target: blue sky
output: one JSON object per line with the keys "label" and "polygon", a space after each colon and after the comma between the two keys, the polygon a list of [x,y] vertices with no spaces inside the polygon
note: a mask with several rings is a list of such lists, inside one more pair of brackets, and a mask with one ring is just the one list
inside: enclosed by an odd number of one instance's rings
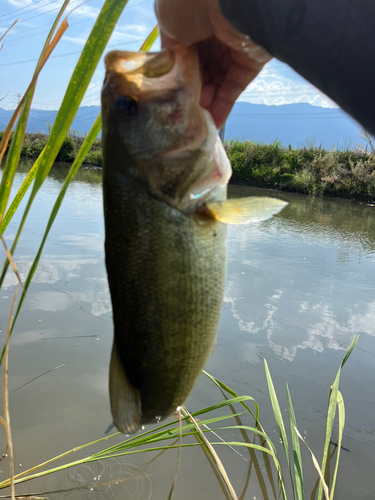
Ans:
{"label": "blue sky", "polygon": [[[3,41],[4,46],[0,53],[0,98],[6,96],[0,103],[0,107],[11,109],[15,107],[17,96],[25,91],[33,73],[36,62],[50,27],[63,0],[0,0],[0,37],[18,17],[20,20]],[[104,0],[91,0],[82,5],[82,0],[72,0],[67,12],[77,7],[69,18],[69,27],[40,76],[32,107],[40,109],[54,109],[58,108],[80,52],[93,26]],[[264,69],[258,77],[241,96],[238,100],[271,105],[287,104],[297,102],[307,102],[316,106],[335,107],[337,106],[283,63],[273,60]],[[157,22],[153,10],[153,0],[130,0],[108,44],[108,49],[138,50],[143,40]],[[87,106],[99,105],[100,88],[104,74],[103,61],[101,61],[94,75],[82,104]],[[153,48],[157,51],[160,46],[158,41]]]}

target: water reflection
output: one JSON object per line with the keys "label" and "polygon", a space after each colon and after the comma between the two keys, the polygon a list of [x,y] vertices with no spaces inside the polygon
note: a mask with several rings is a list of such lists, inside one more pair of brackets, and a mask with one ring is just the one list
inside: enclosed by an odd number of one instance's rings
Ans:
{"label": "water reflection", "polygon": [[[358,331],[364,332],[343,376],[343,389],[348,415],[344,445],[351,450],[350,459],[342,462],[342,480],[338,482],[337,496],[343,500],[359,498],[355,487],[359,480],[370,493],[360,498],[372,500],[373,489],[369,481],[375,462],[375,432],[373,423],[375,335],[375,230],[374,207],[343,200],[315,199],[290,193],[231,187],[231,196],[263,195],[278,196],[290,203],[279,215],[263,223],[228,228],[228,272],[223,311],[216,349],[206,368],[239,393],[251,395],[261,404],[261,422],[271,433],[274,429],[263,370],[263,359],[267,358],[282,405],[286,379],[290,386],[301,431],[319,452],[323,443],[328,390],[345,349]],[[78,445],[101,437],[111,420],[108,397],[108,372],[112,335],[110,299],[104,263],[101,171],[81,169],[69,189],[47,243],[11,342],[10,394],[15,447],[24,467],[29,467]],[[49,498],[167,498],[175,474],[176,454],[170,453],[150,466],[151,457],[139,458],[139,463],[129,458],[116,462],[72,469],[64,476],[49,476],[48,482],[36,484],[34,491],[68,490]],[[67,173],[67,165],[53,167],[30,214],[15,257],[22,280],[26,277],[40,242],[50,211]],[[222,446],[219,450],[233,483],[243,499],[275,497],[266,459],[247,462]],[[178,484],[178,499],[197,498],[211,500],[222,496],[223,492],[201,450],[189,449],[182,461]],[[206,379],[201,379],[187,402],[192,411],[217,402],[222,397]],[[10,271],[0,294],[0,316],[7,318],[17,280]],[[5,234],[8,244],[14,239],[20,215],[16,214]],[[28,172],[28,165],[16,175],[15,190],[19,187]],[[315,472],[306,477],[306,491],[311,491],[316,480]],[[219,435],[232,440],[240,440],[229,429]],[[243,425],[254,425],[244,418]],[[4,340],[4,321],[0,336]]]}
{"label": "water reflection", "polygon": [[[228,281],[225,300],[238,324],[239,329],[267,339],[269,347],[279,356],[289,361],[293,360],[299,349],[311,349],[320,353],[324,348],[339,350],[345,349],[357,332],[362,331],[372,337],[375,333],[375,325],[373,321],[375,269],[374,264],[375,236],[374,208],[341,200],[315,199],[282,193],[281,197],[289,202],[288,207],[271,220],[245,227],[230,227],[228,234]],[[234,195],[247,194],[245,189],[233,188]],[[256,194],[258,190],[250,190],[251,194]],[[353,285],[358,292],[353,294]]]}
{"label": "water reflection", "polygon": [[73,468],[67,469],[58,475],[48,476],[35,482],[35,486],[51,500],[65,500],[86,499],[95,500],[109,499],[118,500],[126,498],[150,500],[156,492],[156,479],[152,468],[151,461],[145,463],[139,462],[133,458],[116,457],[108,459],[79,465]]}
{"label": "water reflection", "polygon": [[354,249],[358,249],[364,254],[374,255],[375,247],[375,235],[374,231],[375,223],[375,205],[362,202],[356,202],[342,199],[314,197],[271,190],[234,186],[230,186],[230,195],[235,197],[244,196],[268,196],[281,198],[290,204],[275,218],[269,223],[275,231],[287,228],[292,231],[297,240],[301,239],[307,243],[318,244],[324,247],[342,246],[352,254]]}
{"label": "water reflection", "polygon": [[[83,183],[87,185],[101,185],[102,179],[102,168],[83,164],[77,173],[74,179],[74,182]],[[55,162],[49,174],[48,179],[50,181],[56,181],[62,184],[70,168],[70,164],[62,162]],[[33,164],[33,160],[27,160],[23,159],[17,168],[17,175],[27,175]]]}

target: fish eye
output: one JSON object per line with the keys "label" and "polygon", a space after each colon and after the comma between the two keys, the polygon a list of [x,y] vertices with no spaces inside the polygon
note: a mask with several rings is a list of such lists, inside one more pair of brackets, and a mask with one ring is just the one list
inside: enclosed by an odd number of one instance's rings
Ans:
{"label": "fish eye", "polygon": [[123,95],[119,97],[114,101],[113,106],[116,111],[124,112],[126,115],[131,116],[135,115],[138,109],[138,104],[136,100],[132,97],[130,96]]}

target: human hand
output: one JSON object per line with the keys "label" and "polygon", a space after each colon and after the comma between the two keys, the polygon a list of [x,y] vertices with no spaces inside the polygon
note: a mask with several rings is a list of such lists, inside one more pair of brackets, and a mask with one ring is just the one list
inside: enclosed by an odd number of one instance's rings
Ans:
{"label": "human hand", "polygon": [[160,28],[163,47],[170,47],[178,43],[186,45],[195,45],[199,55],[202,71],[202,77],[201,106],[210,112],[218,129],[224,124],[236,100],[249,84],[258,74],[271,57],[263,48],[257,45],[247,36],[237,31],[223,16],[218,0],[155,0],[155,9]]}

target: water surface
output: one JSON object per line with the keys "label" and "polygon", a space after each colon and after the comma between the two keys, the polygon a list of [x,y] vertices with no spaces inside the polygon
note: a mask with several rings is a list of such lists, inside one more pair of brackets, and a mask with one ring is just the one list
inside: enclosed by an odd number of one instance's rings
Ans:
{"label": "water surface", "polygon": [[[268,221],[247,226],[230,227],[228,231],[228,273],[225,298],[216,348],[206,369],[239,393],[253,396],[260,405],[262,423],[271,437],[277,439],[265,381],[263,358],[267,359],[282,408],[286,410],[285,383],[289,386],[295,406],[298,428],[320,460],[322,452],[329,389],[345,351],[357,332],[362,332],[358,345],[343,371],[340,389],[344,396],[347,415],[343,446],[350,451],[342,451],[336,495],[341,500],[374,499],[373,475],[375,464],[375,292],[375,207],[339,199],[314,199],[301,195],[231,186],[230,196],[257,195],[279,196],[290,203],[282,213]],[[112,337],[111,306],[104,263],[101,170],[81,169],[68,191],[52,230],[11,341],[9,388],[17,473],[75,446],[102,437],[111,419],[108,397],[108,370]],[[63,491],[48,495],[50,499],[73,498],[132,498],[141,500],[167,498],[174,478],[177,454],[172,450],[157,458],[155,454],[131,456],[79,467],[20,486],[18,492]],[[42,237],[49,213],[67,172],[67,166],[57,165],[51,172],[34,204],[15,255],[15,261],[24,279]],[[243,499],[273,499],[274,495],[267,461],[260,454],[257,461],[245,450],[239,449],[241,456],[224,447],[217,447],[239,497]],[[183,450],[176,492],[178,500],[194,498],[211,500],[226,497],[201,449]],[[186,404],[193,411],[221,400],[222,396],[203,375]],[[16,283],[15,275],[10,272],[0,293],[0,339],[4,339],[7,319]],[[305,466],[306,498],[311,499],[317,476],[308,456],[304,454]],[[6,242],[11,245],[20,218],[17,213],[5,233]],[[15,190],[19,187],[28,171],[26,166],[15,177]],[[238,434],[220,431],[222,438],[242,440]],[[2,462],[0,481],[8,476],[7,463]],[[251,420],[244,417],[244,422],[252,426]],[[92,452],[103,448],[96,444]]]}

